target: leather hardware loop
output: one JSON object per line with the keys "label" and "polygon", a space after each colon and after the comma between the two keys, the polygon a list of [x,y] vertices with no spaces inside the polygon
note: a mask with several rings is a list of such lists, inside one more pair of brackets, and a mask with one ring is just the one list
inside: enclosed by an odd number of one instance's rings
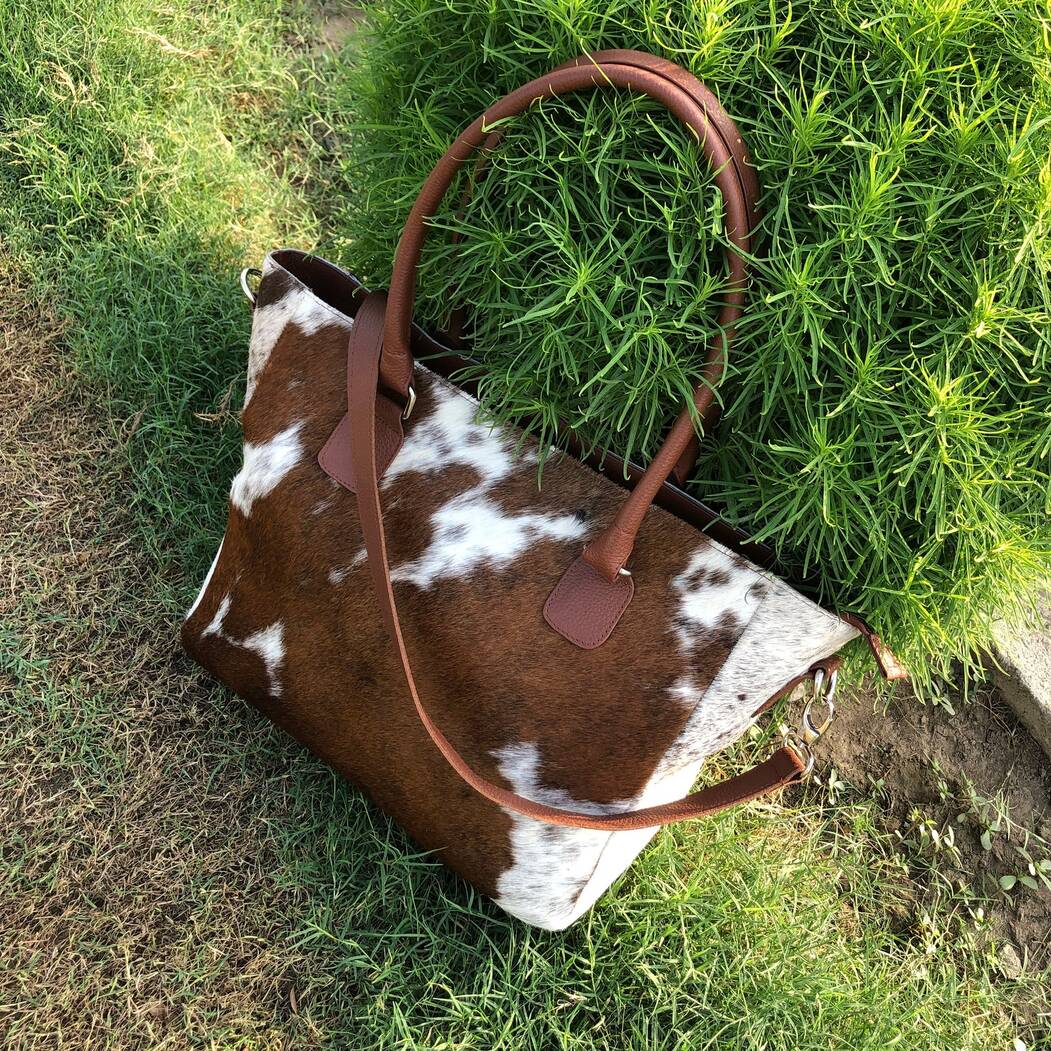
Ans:
{"label": "leather hardware loop", "polygon": [[239,281],[242,292],[252,308],[255,309],[257,295],[250,285],[249,280],[250,277],[261,279],[263,275],[260,269],[252,267],[245,267],[240,274]]}

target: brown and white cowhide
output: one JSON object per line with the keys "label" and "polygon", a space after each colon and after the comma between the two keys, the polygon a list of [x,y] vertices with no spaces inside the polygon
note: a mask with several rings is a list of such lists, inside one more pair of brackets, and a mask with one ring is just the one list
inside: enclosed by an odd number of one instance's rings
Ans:
{"label": "brown and white cowhide", "polygon": [[[406,639],[424,701],[455,746],[479,772],[534,800],[600,814],[666,802],[688,792],[705,758],[742,735],[768,696],[855,636],[854,629],[663,510],[650,510],[634,551],[635,596],[609,641],[593,651],[579,649],[550,629],[541,617],[545,600],[569,564],[625,498],[623,490],[567,455],[548,460],[538,489],[535,443],[476,421],[477,402],[451,383],[418,366],[416,411],[406,425],[405,443],[381,482],[391,563]],[[655,830],[610,833],[553,826],[503,811],[474,793],[445,763],[418,722],[374,600],[353,495],[321,470],[316,457],[346,410],[345,377],[349,317],[297,278],[299,253],[283,252],[267,261],[254,315],[244,422],[244,464],[232,483],[226,536],[182,629],[185,646],[203,665],[363,789],[414,837],[516,917],[543,928],[562,929],[584,913],[640,851]]]}

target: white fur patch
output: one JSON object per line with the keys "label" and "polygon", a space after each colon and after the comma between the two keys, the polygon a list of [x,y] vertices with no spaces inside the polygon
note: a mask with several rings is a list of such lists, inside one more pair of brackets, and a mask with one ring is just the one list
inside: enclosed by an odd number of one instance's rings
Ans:
{"label": "white fur patch", "polygon": [[[507,811],[512,820],[511,841],[514,864],[499,876],[496,901],[505,911],[528,923],[549,930],[563,930],[590,909],[602,894],[624,872],[657,830],[653,827],[613,833],[552,825]],[[687,769],[655,777],[637,796],[603,805],[577,800],[563,790],[545,787],[538,781],[539,754],[535,744],[506,746],[497,753],[500,771],[519,795],[553,806],[593,814],[614,814],[656,805],[686,795],[695,779],[696,771]]]}
{"label": "white fur patch", "polygon": [[190,608],[187,612],[184,619],[189,619],[198,608],[207,590],[219,561],[222,552],[223,542],[221,542],[195,600]]}
{"label": "white fur patch", "polygon": [[[496,903],[510,914],[526,922],[545,929],[556,930],[566,927],[589,907],[605,887],[601,888],[591,900],[583,899],[583,892],[591,881],[599,858],[610,834],[596,830],[569,828],[550,824],[507,811],[512,821],[510,837],[513,863],[498,879]],[[536,744],[522,743],[504,747],[495,753],[501,773],[517,794],[544,804],[595,814],[612,813],[631,808],[632,800],[620,801],[604,806],[575,799],[565,790],[543,786],[538,778],[540,758]],[[625,868],[652,833],[650,829],[626,861]]]}
{"label": "white fur patch", "polygon": [[540,539],[566,541],[582,537],[586,525],[574,515],[547,515],[532,513],[509,514],[484,495],[485,485],[450,500],[431,516],[432,537],[428,547],[417,559],[399,565],[391,573],[392,580],[409,582],[425,590],[444,577],[464,578],[480,568],[499,569],[515,562]]}
{"label": "white fur patch", "polygon": [[285,652],[284,641],[284,630],[282,622],[278,621],[244,639],[241,645],[259,655],[264,662],[270,682],[270,694],[275,697],[280,697],[282,689],[277,673],[284,659]]}
{"label": "white fur patch", "polygon": [[477,470],[484,485],[490,487],[511,473],[516,467],[535,462],[535,456],[518,456],[513,441],[499,430],[476,421],[478,406],[476,402],[435,379],[428,391],[427,415],[421,418],[409,432],[401,448],[383,476],[383,487],[387,489],[396,478],[409,473],[432,473],[445,470],[453,466],[466,466]]}
{"label": "white fur patch", "polygon": [[662,765],[690,763],[698,765],[705,757],[725,747],[741,736],[755,720],[754,712],[789,681],[804,672],[819,659],[836,652],[858,634],[854,628],[818,607],[779,582],[770,582],[768,595],[756,609],[727,659],[706,691],[698,698],[690,718],[679,737],[662,760]]}
{"label": "white fur patch", "polygon": [[[663,755],[645,787],[634,797],[601,807],[571,798],[566,791],[539,783],[540,754],[534,744],[510,745],[497,752],[501,773],[519,795],[552,805],[587,812],[621,812],[667,803],[688,793],[706,757],[739,737],[755,719],[754,713],[768,697],[819,659],[837,651],[857,634],[855,630],[791,590],[788,586],[742,564],[717,545],[706,541],[693,555],[685,570],[671,582],[670,592],[677,605],[678,625],[675,630],[683,657],[690,659],[697,640],[689,625],[699,633],[716,625],[729,612],[745,625],[742,635],[706,691],[699,690],[687,674],[679,678],[668,693],[671,703],[689,708],[691,713],[681,733]],[[611,833],[550,825],[510,812],[512,864],[498,879],[498,904],[512,915],[546,929],[563,929],[588,910],[652,837],[656,828]]]}
{"label": "white fur patch", "polygon": [[427,548],[415,559],[393,567],[391,577],[426,590],[442,578],[467,576],[481,568],[501,569],[517,561],[539,540],[572,541],[583,537],[587,525],[573,514],[505,511],[487,494],[514,470],[535,462],[535,457],[520,457],[513,442],[500,432],[475,421],[476,403],[436,382],[428,392],[429,414],[414,427],[384,476],[384,488],[402,474],[436,472],[457,465],[472,468],[480,475],[477,486],[450,499],[430,516],[432,535]]}
{"label": "white fur patch", "polygon": [[334,586],[338,586],[344,582],[353,569],[357,568],[363,565],[367,562],[367,553],[365,549],[361,549],[354,555],[346,565],[334,567],[328,571],[327,576],[328,582]]}
{"label": "white fur patch", "polygon": [[722,548],[711,543],[704,543],[696,549],[682,572],[672,579],[670,589],[677,607],[672,630],[676,637],[680,654],[689,669],[675,681],[668,693],[685,708],[692,712],[702,694],[692,666],[696,645],[729,616],[740,626],[747,624],[757,609],[756,588],[763,585],[754,572],[746,568]]}
{"label": "white fur patch", "polygon": [[303,425],[301,421],[280,432],[267,442],[258,444],[244,443],[244,464],[232,483],[230,498],[233,505],[247,517],[250,513],[253,503],[273,491],[281,481],[304,457],[304,448],[299,436]]}
{"label": "white fur patch", "polygon": [[283,689],[277,674],[285,655],[283,622],[279,621],[240,640],[228,634],[223,627],[232,605],[232,594],[226,594],[220,602],[212,619],[199,635],[202,639],[213,635],[230,645],[240,647],[256,653],[263,661],[270,681],[269,691],[274,698],[279,697]]}
{"label": "white fur patch", "polygon": [[[694,553],[684,571],[671,581],[671,591],[678,603],[676,629],[681,649],[692,651],[699,633],[710,631],[728,614],[746,622],[754,611],[754,604],[749,602],[749,593],[756,582],[755,574],[747,570],[722,549],[710,543],[700,545]],[[713,575],[717,577],[718,583],[712,581]]]}
{"label": "white fur patch", "polygon": [[225,638],[223,631],[223,624],[232,604],[232,596],[228,593],[221,601],[212,619],[206,627],[201,631],[201,638],[207,637],[213,635],[221,638]]}
{"label": "white fur patch", "polygon": [[[305,336],[310,336],[323,326],[334,325],[349,331],[352,321],[303,287],[294,284],[280,300],[258,307],[254,310],[248,362],[246,395],[244,405],[248,405],[276,344],[288,324],[296,324]],[[269,260],[263,270],[273,269],[274,264]]]}

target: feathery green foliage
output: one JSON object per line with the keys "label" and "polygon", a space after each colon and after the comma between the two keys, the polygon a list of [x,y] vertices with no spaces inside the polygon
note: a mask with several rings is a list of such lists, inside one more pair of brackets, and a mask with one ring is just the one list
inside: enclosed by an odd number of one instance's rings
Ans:
{"label": "feathery green foliage", "polygon": [[[580,52],[607,47],[641,48],[684,64],[713,89],[741,128],[760,172],[763,218],[748,309],[723,387],[724,421],[706,440],[693,491],[779,551],[786,565],[821,574],[825,601],[863,613],[900,649],[921,681],[975,655],[997,616],[1017,617],[1051,565],[1051,292],[1051,11],[1027,0],[571,0],[379,0],[370,8],[372,36],[343,99],[359,112],[351,153],[333,159],[323,193],[331,227],[345,232],[348,261],[377,284],[386,280],[396,239],[420,182],[455,134],[497,96]],[[480,189],[460,217],[452,193],[422,267],[418,313],[426,323],[442,325],[454,298],[467,304],[486,404],[497,418],[526,418],[550,438],[557,417],[572,421],[594,443],[645,460],[699,372],[695,345],[709,337],[721,279],[719,205],[694,141],[659,109],[610,91],[551,101],[510,124]],[[450,249],[447,230],[463,232],[463,244]]]}

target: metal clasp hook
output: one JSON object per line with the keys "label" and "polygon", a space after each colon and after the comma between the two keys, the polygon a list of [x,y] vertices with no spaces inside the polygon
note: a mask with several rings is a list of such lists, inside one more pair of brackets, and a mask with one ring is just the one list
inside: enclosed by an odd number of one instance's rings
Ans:
{"label": "metal clasp hook", "polygon": [[[815,672],[813,694],[803,709],[801,729],[803,740],[809,745],[814,744],[828,728],[834,718],[835,710],[833,699],[837,684],[838,672],[834,670],[829,676],[822,667]],[[814,704],[820,700],[824,705],[825,711],[820,724],[815,724],[813,712]]]}
{"label": "metal clasp hook", "polygon": [[[804,708],[799,731],[786,734],[786,742],[801,755],[805,762],[805,767],[801,776],[805,778],[812,772],[815,762],[815,757],[812,747],[827,730],[834,718],[835,708],[833,701],[838,679],[838,669],[828,674],[824,668],[819,668],[814,672],[813,685],[813,693]],[[819,702],[825,707],[820,722],[816,722],[814,716],[814,706]]]}

